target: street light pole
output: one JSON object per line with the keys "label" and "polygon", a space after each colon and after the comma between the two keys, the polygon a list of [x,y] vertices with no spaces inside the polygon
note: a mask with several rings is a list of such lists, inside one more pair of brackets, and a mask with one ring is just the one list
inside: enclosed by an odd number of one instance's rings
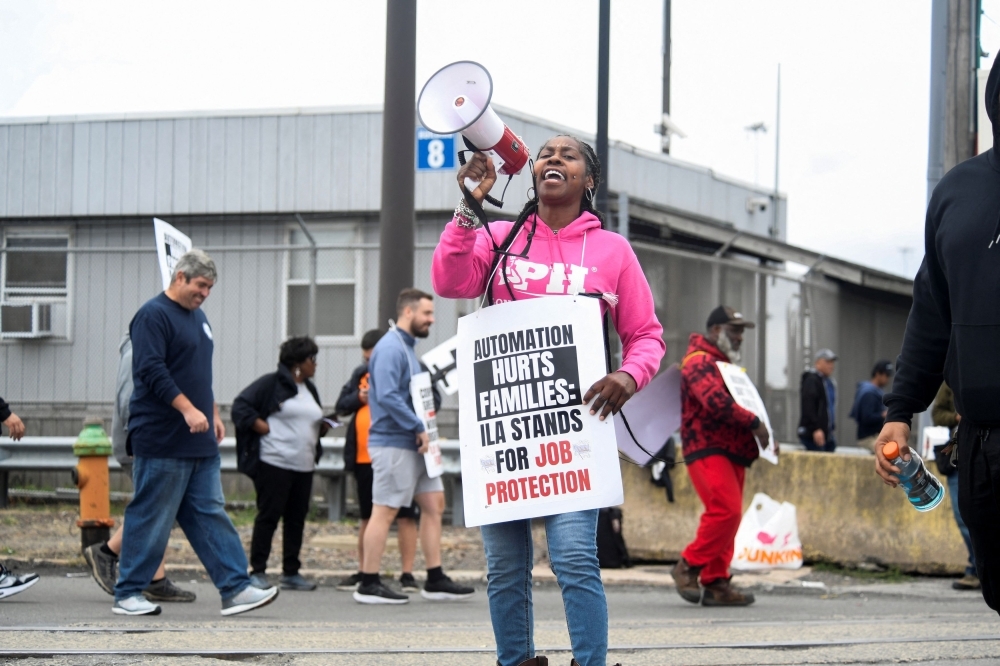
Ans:
{"label": "street light pole", "polygon": [[380,232],[378,328],[387,330],[388,320],[396,317],[395,300],[402,289],[413,286],[414,268],[415,107],[416,0],[389,0],[387,6],[385,83],[383,117],[382,166]]}

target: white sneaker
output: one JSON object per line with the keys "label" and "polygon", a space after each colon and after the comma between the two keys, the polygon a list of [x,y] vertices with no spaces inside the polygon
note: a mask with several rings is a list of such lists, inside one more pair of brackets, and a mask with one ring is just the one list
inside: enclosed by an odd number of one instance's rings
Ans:
{"label": "white sneaker", "polygon": [[112,609],[115,614],[132,616],[143,615],[157,615],[161,613],[161,607],[150,602],[146,598],[140,594],[123,600],[116,600]]}
{"label": "white sneaker", "polygon": [[27,589],[37,583],[39,579],[39,575],[32,573],[26,574],[19,576],[15,575],[0,563],[0,599],[14,595]]}
{"label": "white sneaker", "polygon": [[233,615],[249,611],[266,605],[272,602],[279,594],[279,589],[273,586],[265,589],[258,588],[251,585],[249,585],[231,599],[222,601],[222,607],[221,614],[225,616]]}

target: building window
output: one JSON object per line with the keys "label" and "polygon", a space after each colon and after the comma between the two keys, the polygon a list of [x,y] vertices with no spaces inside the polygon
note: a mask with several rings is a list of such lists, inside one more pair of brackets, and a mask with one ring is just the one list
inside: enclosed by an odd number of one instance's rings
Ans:
{"label": "building window", "polygon": [[0,338],[66,338],[69,301],[69,236],[65,233],[50,233],[9,231],[5,235],[0,287]]}
{"label": "building window", "polygon": [[[357,291],[362,262],[361,251],[354,248],[319,250],[317,258],[316,323],[316,338],[353,337],[360,335],[357,331],[359,297]],[[308,335],[310,274],[310,253],[308,249],[289,251],[287,290],[286,328],[288,337]],[[357,224],[322,224],[310,223],[309,228],[317,244],[321,246],[357,244],[359,231]],[[310,243],[300,228],[290,230],[289,243],[294,246],[308,248]]]}

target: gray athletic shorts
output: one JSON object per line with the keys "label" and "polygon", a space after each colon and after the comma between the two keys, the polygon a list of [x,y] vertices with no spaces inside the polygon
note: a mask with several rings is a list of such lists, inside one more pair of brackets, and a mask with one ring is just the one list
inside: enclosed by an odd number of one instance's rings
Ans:
{"label": "gray athletic shorts", "polygon": [[408,450],[392,447],[369,447],[369,454],[372,461],[373,479],[372,500],[374,504],[394,508],[406,507],[410,506],[415,495],[430,492],[443,492],[443,484],[440,477],[432,479],[428,477],[423,455],[413,450]]}

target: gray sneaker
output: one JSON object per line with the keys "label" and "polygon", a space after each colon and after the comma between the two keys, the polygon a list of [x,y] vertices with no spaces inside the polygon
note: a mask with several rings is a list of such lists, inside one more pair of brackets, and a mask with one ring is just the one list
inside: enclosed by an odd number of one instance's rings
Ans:
{"label": "gray sneaker", "polygon": [[103,544],[93,544],[83,550],[83,556],[89,567],[95,581],[101,589],[110,595],[114,595],[114,588],[117,581],[118,558],[100,551]]}
{"label": "gray sneaker", "polygon": [[249,611],[266,605],[272,602],[279,594],[279,589],[275,587],[264,589],[257,588],[253,585],[249,585],[231,599],[222,601],[222,607],[221,614],[225,616],[233,615]]}
{"label": "gray sneaker", "polygon": [[178,587],[167,578],[161,580],[151,583],[148,587],[143,590],[143,596],[150,601],[169,602],[194,602],[196,598],[196,594]]}
{"label": "gray sneaker", "polygon": [[271,587],[268,581],[266,574],[262,573],[250,573],[250,579],[251,585],[260,589],[267,589]]}
{"label": "gray sneaker", "polygon": [[421,588],[411,573],[402,573],[399,580],[401,588],[404,593],[417,593],[421,591]]}
{"label": "gray sneaker", "polygon": [[281,589],[301,591],[312,591],[316,589],[317,585],[313,582],[309,581],[299,574],[295,574],[293,575],[283,575],[280,580]]}
{"label": "gray sneaker", "polygon": [[115,614],[132,616],[145,615],[157,615],[161,613],[161,607],[151,603],[141,595],[137,595],[120,601],[116,600],[112,609]]}

